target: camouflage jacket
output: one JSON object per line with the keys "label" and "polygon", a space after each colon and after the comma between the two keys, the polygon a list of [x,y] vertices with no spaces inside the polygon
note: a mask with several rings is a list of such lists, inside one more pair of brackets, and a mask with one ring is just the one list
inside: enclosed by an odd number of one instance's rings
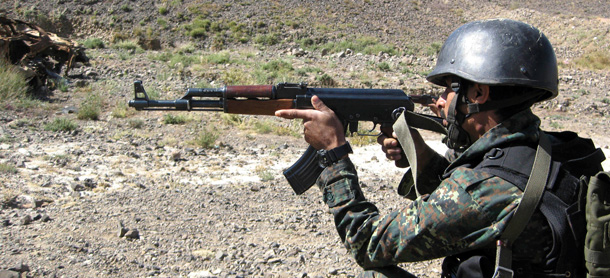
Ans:
{"label": "camouflage jacket", "polygon": [[[509,143],[528,143],[537,142],[540,119],[528,110],[515,115],[493,128],[455,159],[451,161],[438,154],[431,163],[418,178],[418,186],[423,183],[426,192],[411,202],[406,200],[402,209],[381,216],[375,205],[366,200],[360,188],[355,168],[348,157],[324,170],[317,183],[323,193],[323,199],[333,213],[337,230],[344,244],[359,264],[366,269],[391,265],[403,262],[420,261],[460,254],[476,250],[494,257],[495,243],[521,199],[522,193],[516,186],[496,176],[471,169],[482,160],[484,154],[492,148]],[[535,213],[519,240],[514,246],[514,257],[537,263],[544,262],[544,250],[553,245],[546,222],[541,214]],[[439,179],[445,172],[449,176],[443,180]]]}

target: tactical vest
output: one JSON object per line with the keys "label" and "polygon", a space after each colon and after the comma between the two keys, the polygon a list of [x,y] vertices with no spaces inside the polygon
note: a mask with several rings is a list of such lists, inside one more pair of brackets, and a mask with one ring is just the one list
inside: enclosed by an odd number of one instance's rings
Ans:
{"label": "tactical vest", "polygon": [[[601,163],[605,158],[603,152],[595,147],[591,140],[578,137],[576,133],[570,132],[545,132],[552,138],[550,167],[546,184],[537,208],[544,216],[552,230],[553,238],[553,245],[546,257],[544,269],[531,272],[527,262],[513,262],[513,269],[508,269],[514,277],[585,277],[586,273],[583,255],[583,249],[586,231],[585,210],[586,183],[590,177],[602,170]],[[492,149],[484,155],[483,160],[473,169],[495,175],[513,184],[523,191],[528,183],[537,152],[537,144],[531,145],[509,145]],[[490,277],[493,273],[493,265],[490,270],[489,264],[494,262],[489,258],[483,258],[479,256],[468,258],[457,256],[461,259],[450,258],[446,259],[444,270],[444,277]]]}

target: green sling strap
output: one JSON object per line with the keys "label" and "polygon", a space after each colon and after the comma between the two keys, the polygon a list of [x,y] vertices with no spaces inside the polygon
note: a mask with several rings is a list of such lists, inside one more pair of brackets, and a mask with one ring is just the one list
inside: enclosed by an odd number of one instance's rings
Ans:
{"label": "green sling strap", "polygon": [[410,126],[417,128],[424,129],[447,135],[447,131],[442,124],[429,118],[407,110],[405,110],[397,120],[393,126],[394,131],[410,165],[410,171],[413,179],[412,184],[416,191],[418,197],[421,195],[417,186],[417,157],[415,148],[410,131]]}

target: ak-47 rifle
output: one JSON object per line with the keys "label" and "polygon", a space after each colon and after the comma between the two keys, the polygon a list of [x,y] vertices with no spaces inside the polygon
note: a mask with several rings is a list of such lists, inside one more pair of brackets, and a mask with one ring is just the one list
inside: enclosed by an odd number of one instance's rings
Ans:
{"label": "ak-47 rifle", "polygon": [[[345,129],[352,133],[358,132],[358,121],[369,121],[382,126],[391,126],[404,111],[414,111],[414,103],[425,105],[433,103],[436,98],[429,95],[406,95],[404,91],[397,89],[362,89],[340,88],[310,88],[304,83],[281,83],[273,85],[229,86],[218,88],[189,88],[184,96],[175,100],[151,100],[146,93],[141,81],[134,81],[135,98],[129,101],[129,106],[139,110],[217,111],[235,114],[266,115],[274,115],[275,111],[282,109],[313,109],[311,102],[312,96],[317,95],[339,118],[343,123]],[[323,169],[318,162],[317,151],[310,145],[300,159],[283,172],[296,194],[301,194],[310,188],[319,176]],[[420,115],[439,124],[441,118],[425,115]],[[427,129],[426,127],[415,124],[414,127]]]}

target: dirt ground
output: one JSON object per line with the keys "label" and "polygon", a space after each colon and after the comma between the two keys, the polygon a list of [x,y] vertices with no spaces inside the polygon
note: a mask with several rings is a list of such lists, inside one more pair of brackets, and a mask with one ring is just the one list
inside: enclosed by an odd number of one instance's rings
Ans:
{"label": "dirt ground", "polygon": [[[0,109],[0,164],[15,166],[16,172],[2,172],[0,176],[3,206],[0,212],[0,276],[18,274],[27,277],[353,277],[361,271],[340,243],[330,215],[316,188],[296,197],[281,172],[298,159],[307,146],[299,136],[262,134],[241,126],[227,125],[220,113],[187,113],[190,121],[183,125],[163,124],[164,112],[136,112],[125,118],[112,116],[114,106],[133,98],[133,80],[143,80],[147,88],[164,88],[173,92],[181,92],[199,82],[202,76],[170,74],[169,78],[161,79],[150,56],[163,51],[150,50],[121,59],[121,49],[108,48],[87,51],[92,65],[76,68],[68,78],[71,84],[66,93],[56,90],[44,105],[31,110],[5,106]],[[609,157],[610,74],[608,70],[578,69],[569,65],[591,46],[608,52],[610,23],[609,6],[590,1],[583,3],[560,1],[529,1],[516,6],[509,1],[408,1],[374,1],[298,1],[304,10],[320,16],[323,10],[337,9],[325,24],[340,22],[389,42],[414,40],[441,41],[450,31],[464,22],[480,18],[507,17],[528,21],[544,30],[555,46],[560,68],[560,95],[554,100],[536,105],[534,111],[542,120],[544,130],[572,130],[592,139]],[[136,10],[133,1],[95,1],[7,1],[0,4],[0,10],[8,14],[32,10],[44,13],[63,11],[64,24],[56,24],[54,31],[80,39],[94,36],[106,38],[158,17],[159,7],[151,3],[139,3]],[[313,51],[301,57],[292,57],[293,44],[257,51],[253,58],[262,62],[289,55],[295,69],[317,64],[344,86],[361,86],[352,73],[368,70],[367,64],[382,59],[392,65],[407,61],[419,72],[429,70],[435,63],[434,57],[411,54],[387,58],[381,54],[340,56]],[[394,192],[403,172],[387,160],[375,143],[355,147],[353,156],[365,195],[384,213],[401,208],[407,201]],[[86,96],[78,81],[97,89],[112,88],[113,92],[101,92],[107,98],[98,121],[78,120],[74,114]],[[230,1],[217,10],[219,14],[256,20],[273,15],[261,3]],[[374,86],[412,88],[417,91],[438,92],[419,74],[396,73]],[[440,277],[440,260],[402,265],[419,277]],[[212,148],[200,148],[191,142],[201,130],[214,126],[220,135]],[[47,131],[43,126],[58,117],[66,117],[78,122],[78,128],[69,132]],[[303,22],[294,33],[319,31],[312,20]],[[441,152],[440,136],[425,131],[425,138]],[[182,41],[178,31],[164,30],[159,37]],[[275,8],[294,7],[296,1],[272,1]],[[209,70],[226,71],[236,64]],[[474,5],[482,5],[481,14],[475,13]],[[266,120],[281,121],[272,117],[259,117]],[[446,13],[461,15],[447,19]],[[125,13],[127,3],[133,9]]]}

